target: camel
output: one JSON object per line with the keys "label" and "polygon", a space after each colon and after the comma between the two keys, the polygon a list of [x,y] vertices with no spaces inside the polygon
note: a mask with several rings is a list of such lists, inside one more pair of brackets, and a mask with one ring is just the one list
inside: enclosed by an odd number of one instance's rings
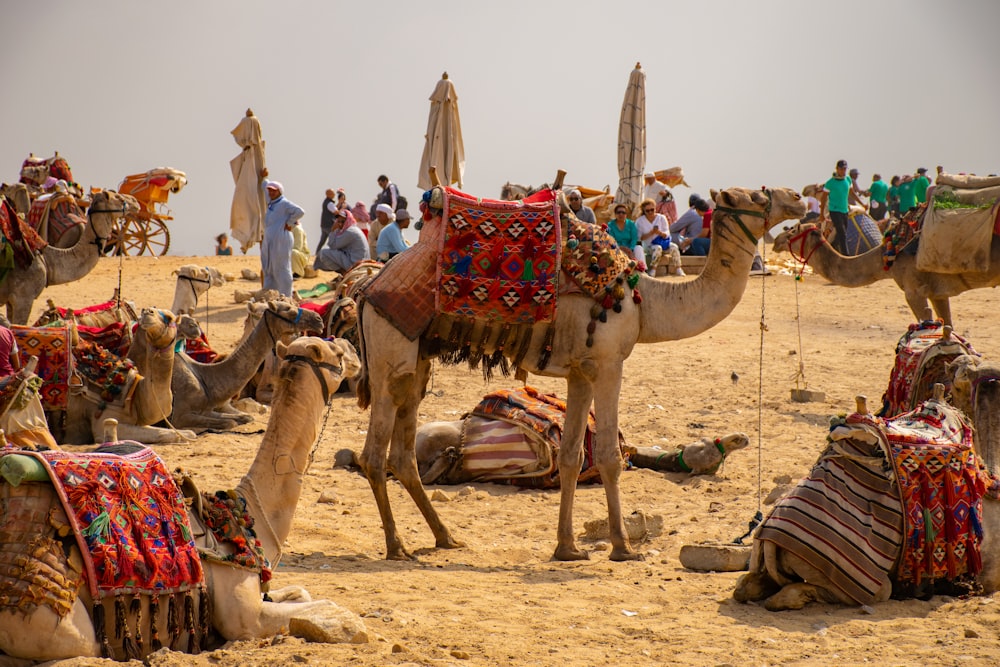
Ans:
{"label": "camel", "polygon": [[4,281],[0,282],[0,304],[6,304],[8,319],[15,324],[27,324],[35,300],[46,286],[68,283],[82,278],[94,268],[102,254],[103,241],[108,238],[117,219],[127,214],[136,214],[140,210],[137,201],[131,196],[105,190],[94,195],[87,213],[87,223],[78,242],[72,248],[60,249],[47,246],[37,255],[31,265],[23,269],[16,267],[11,270]]}
{"label": "camel", "polygon": [[284,337],[299,332],[323,332],[322,318],[315,312],[299,308],[287,302],[272,302],[267,304],[252,330],[224,360],[213,363],[198,363],[183,352],[175,356],[172,382],[173,406],[171,421],[174,426],[200,430],[209,429],[226,430],[253,420],[252,416],[236,409],[229,402],[232,397],[239,393],[256,372],[276,343]]}
{"label": "camel", "polygon": [[[609,311],[606,320],[592,329],[592,346],[587,343],[595,300],[581,294],[560,294],[551,341],[546,341],[549,323],[535,324],[521,370],[566,379],[568,407],[558,465],[561,470],[579,470],[583,460],[582,446],[588,411],[593,402],[598,427],[595,445],[596,464],[605,488],[612,546],[610,560],[622,561],[642,558],[630,545],[626,536],[619,493],[619,479],[622,467],[618,444],[618,404],[623,364],[635,344],[677,340],[697,335],[724,319],[739,303],[748,280],[757,240],[772,225],[789,218],[801,218],[806,211],[800,195],[792,189],[756,190],[735,187],[716,194],[713,242],[704,272],[692,281],[670,283],[643,275],[637,277],[641,303],[623,298],[620,313]],[[360,348],[363,370],[358,385],[359,406],[371,406],[369,428],[359,461],[373,490],[385,532],[387,560],[411,559],[396,529],[386,485],[386,465],[411,495],[432,530],[437,548],[456,548],[462,546],[440,519],[421,484],[415,454],[415,436],[418,411],[430,375],[431,359],[421,355],[421,339],[411,340],[363,299],[359,309]],[[576,476],[561,476],[561,499],[554,559],[579,560],[590,556],[575,545],[572,516]],[[486,355],[497,348],[495,334],[482,343]],[[540,368],[541,352],[552,348],[544,369]],[[509,345],[502,353],[514,354]],[[442,224],[439,218],[426,225]]]}
{"label": "camel", "polygon": [[177,277],[174,300],[171,310],[177,315],[193,313],[197,307],[200,297],[208,292],[211,287],[218,287],[224,285],[226,281],[222,273],[217,269],[213,267],[189,264],[181,266],[173,272]]}
{"label": "camel", "polygon": [[[270,420],[252,465],[236,487],[236,492],[246,499],[263,551],[272,568],[277,569],[312,456],[326,402],[343,377],[358,373],[359,362],[352,348],[341,341],[326,341],[316,338],[299,338],[287,347],[278,342],[278,354],[284,359]],[[215,560],[202,560],[211,611],[211,627],[224,641],[255,638],[261,639],[297,629],[293,619],[302,619],[323,625],[325,621],[343,617],[344,610],[330,601],[311,599],[307,591],[296,586],[270,591],[268,601],[262,595],[259,572]],[[0,651],[14,657],[44,661],[82,656],[101,657],[101,647],[96,638],[87,584],[84,580],[78,590],[64,591],[73,608],[61,617],[45,604],[0,608]],[[368,641],[363,622],[351,613],[340,635],[346,641],[361,642]],[[130,611],[126,622],[130,628],[141,622],[144,636],[149,639],[150,597],[142,594],[136,607],[141,611],[141,621]],[[59,549],[64,572],[81,560],[71,537],[65,553]],[[51,516],[66,525],[66,519],[53,491]],[[17,574],[51,570],[51,566],[29,562]],[[204,535],[206,530],[194,514],[189,511],[195,535]],[[159,636],[169,637],[166,615],[160,611]],[[106,624],[115,617],[113,601],[104,601]],[[123,655],[121,638],[111,648],[116,656]],[[146,641],[142,653],[152,653],[152,642]],[[51,528],[48,541],[59,538]],[[178,646],[187,645],[183,634]],[[115,633],[108,632],[111,642]]]}
{"label": "camel", "polygon": [[797,260],[808,264],[819,274],[834,284],[847,287],[865,286],[886,278],[892,278],[904,292],[906,301],[917,321],[933,320],[933,313],[946,325],[953,325],[949,299],[968,290],[1000,285],[1000,237],[993,235],[990,252],[990,270],[985,272],[949,274],[921,271],[916,268],[916,256],[907,252],[899,252],[889,270],[884,269],[882,247],[874,248],[858,256],[848,257],[841,255],[825,240],[817,227],[808,223],[791,228],[778,235],[773,246],[775,251],[789,250]]}
{"label": "camel", "polygon": [[[812,601],[857,606],[857,601],[833,584],[826,574],[803,559],[769,541],[755,539],[751,553],[749,571],[739,579],[733,593],[734,600],[744,602],[764,600],[763,606],[770,611],[800,609]],[[964,355],[947,365],[953,375],[953,384],[965,387],[967,397],[971,397],[971,388],[978,385],[980,392],[978,400],[972,399],[974,409],[969,413],[974,429],[974,445],[977,453],[984,462],[994,462],[986,468],[993,476],[1000,472],[996,464],[1000,450],[1000,431],[996,428],[1000,411],[1000,365],[984,364],[974,357]],[[983,537],[979,547],[983,565],[977,581],[986,595],[1000,589],[1000,502],[987,494],[982,500],[982,511],[979,521]],[[874,596],[874,602],[885,602],[892,593],[892,582],[899,568],[901,544],[896,544],[895,556],[890,550],[885,556],[895,560],[886,581],[881,584]],[[944,384],[935,385],[935,396],[926,403],[944,402]],[[868,414],[865,397],[859,395],[857,413]],[[834,561],[838,556],[831,551],[827,556]],[[955,409],[944,404],[945,409]]]}
{"label": "camel", "polygon": [[140,315],[138,332],[129,351],[129,358],[134,360],[139,373],[131,397],[122,404],[106,403],[88,389],[70,391],[67,407],[65,437],[68,444],[83,444],[99,441],[103,432],[103,420],[112,417],[118,419],[120,432],[127,439],[148,444],[163,444],[196,439],[194,431],[159,428],[151,425],[168,418],[171,412],[172,398],[171,386],[177,333],[176,319],[170,311],[146,308]]}

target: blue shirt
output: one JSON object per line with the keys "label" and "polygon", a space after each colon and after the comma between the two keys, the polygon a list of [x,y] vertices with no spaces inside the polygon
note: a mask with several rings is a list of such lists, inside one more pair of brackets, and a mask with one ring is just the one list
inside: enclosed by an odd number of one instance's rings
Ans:
{"label": "blue shirt", "polygon": [[393,221],[380,231],[377,242],[376,252],[380,258],[387,254],[391,259],[391,257],[404,251],[408,248],[402,236],[402,231],[399,227],[397,222]]}
{"label": "blue shirt", "polygon": [[678,234],[686,238],[695,238],[699,236],[703,228],[704,220],[702,214],[696,209],[692,207],[678,218],[670,227],[671,234]]}

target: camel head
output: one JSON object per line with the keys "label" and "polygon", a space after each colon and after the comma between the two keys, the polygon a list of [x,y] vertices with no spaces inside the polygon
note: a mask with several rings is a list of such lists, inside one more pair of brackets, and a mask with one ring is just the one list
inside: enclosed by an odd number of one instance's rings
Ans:
{"label": "camel head", "polygon": [[197,289],[198,292],[203,292],[210,287],[218,287],[224,285],[226,281],[224,275],[217,269],[213,267],[188,264],[177,268],[171,273],[183,278],[200,283],[201,289]]}
{"label": "camel head", "polygon": [[280,301],[268,301],[264,317],[272,316],[272,321],[269,325],[272,332],[280,332],[278,338],[283,339],[289,336],[293,336],[297,333],[309,333],[322,334],[325,327],[321,316],[316,312],[299,307],[293,303],[282,300]]}
{"label": "camel head", "polygon": [[354,347],[347,340],[339,338],[328,340],[312,336],[304,336],[296,339],[287,345],[280,341],[276,342],[275,353],[282,362],[279,372],[279,379],[275,386],[284,385],[288,391],[296,391],[299,383],[295,379],[302,371],[298,364],[288,363],[294,361],[303,361],[313,368],[311,372],[322,378],[327,401],[343,380],[357,377],[361,369],[360,360]]}
{"label": "camel head", "polygon": [[818,232],[819,228],[814,223],[798,223],[784,230],[775,237],[774,243],[772,248],[774,252],[791,252],[791,244],[792,240],[812,232]]}
{"label": "camel head", "polygon": [[972,355],[961,355],[946,364],[945,372],[951,379],[951,401],[954,406],[966,414],[970,419],[974,428],[975,445],[977,452],[983,459],[989,471],[994,474],[1000,474],[1000,364]]}
{"label": "camel head", "polygon": [[182,314],[177,319],[177,339],[194,340],[200,338],[202,331],[198,322],[194,317],[188,314]]}
{"label": "camel head", "polygon": [[110,237],[115,225],[120,219],[131,216],[136,216],[141,210],[139,203],[133,196],[119,193],[113,190],[102,190],[93,195],[87,213],[88,223],[93,226],[93,231],[98,240],[98,252],[103,252],[104,241]]}
{"label": "camel head", "polygon": [[168,310],[153,308],[144,308],[141,313],[138,326],[145,334],[150,345],[155,349],[161,350],[172,346],[177,336],[177,325],[176,318],[172,312]]}
{"label": "camel head", "polygon": [[768,230],[779,223],[789,219],[799,219],[805,215],[806,205],[798,191],[788,188],[758,189],[735,187],[720,192],[713,189],[710,193],[717,211],[726,212],[737,215],[748,232],[758,239]]}

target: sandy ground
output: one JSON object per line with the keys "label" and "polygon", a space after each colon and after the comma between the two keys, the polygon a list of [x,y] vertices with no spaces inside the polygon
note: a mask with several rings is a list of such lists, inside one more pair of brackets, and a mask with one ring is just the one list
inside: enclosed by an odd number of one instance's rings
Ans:
{"label": "sandy ground", "polygon": [[[702,573],[684,569],[677,556],[682,545],[710,541],[728,542],[741,535],[780,477],[801,478],[823,448],[829,416],[853,410],[856,393],[878,401],[887,385],[896,342],[912,319],[899,289],[889,281],[858,289],[835,287],[816,275],[797,281],[776,269],[770,278],[751,278],[742,302],[723,323],[689,340],[638,347],[626,364],[620,411],[624,433],[631,444],[672,446],[733,431],[749,433],[752,446],[733,455],[718,474],[694,478],[646,470],[626,471],[621,480],[625,513],[640,511],[663,518],[663,531],[639,543],[644,562],[610,563],[606,543],[580,539],[593,556],[586,562],[552,562],[559,493],[487,484],[440,488],[448,498],[435,504],[465,549],[434,551],[432,534],[398,484],[389,487],[405,544],[420,557],[414,562],[385,562],[383,534],[368,483],[358,473],[333,466],[334,453],[343,448],[362,449],[368,418],[348,395],[336,396],[273,585],[299,584],[364,616],[375,641],[366,645],[319,645],[292,638],[234,643],[196,657],[173,654],[155,657],[152,664],[237,665],[317,664],[384,665],[851,665],[1000,664],[1000,604],[997,597],[892,601],[871,610],[814,605],[800,612],[771,613],[730,599],[738,573]],[[141,305],[171,306],[174,284],[171,270],[184,263],[212,264],[228,274],[259,267],[257,257],[104,259],[86,280],[48,289],[34,306],[36,316],[49,296],[62,306],[81,307],[107,300],[120,280],[125,297]],[[195,471],[203,489],[232,487],[249,464],[267,420],[263,416],[237,433],[206,435],[191,443],[159,447],[167,464]],[[437,365],[431,395],[421,404],[420,421],[455,419],[490,389],[516,384],[512,378],[484,385],[480,373]],[[989,358],[1000,356],[995,330],[1000,293],[981,289],[952,300],[958,330]],[[198,313],[216,350],[229,351],[239,337],[246,308],[234,302],[232,291],[256,286],[239,279],[209,292]],[[578,490],[574,525],[581,535],[585,521],[607,517],[602,486],[584,486]],[[798,386],[826,392],[824,402],[798,403],[789,400],[801,360],[806,377]],[[534,386],[565,395],[563,382],[532,376]],[[73,660],[59,664],[105,664],[99,660]],[[327,492],[335,502],[317,502]],[[317,280],[297,282],[304,289]]]}

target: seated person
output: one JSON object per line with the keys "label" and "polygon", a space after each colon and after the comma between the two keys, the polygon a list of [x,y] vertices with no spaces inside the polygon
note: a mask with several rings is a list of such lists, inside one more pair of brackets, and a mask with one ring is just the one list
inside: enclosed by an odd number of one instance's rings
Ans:
{"label": "seated person", "polygon": [[314,260],[314,269],[345,273],[359,261],[370,259],[370,250],[367,238],[357,224],[352,213],[348,208],[338,209],[326,247],[322,248]]}
{"label": "seated person", "polygon": [[668,274],[681,276],[685,275],[681,267],[680,253],[675,244],[671,243],[671,237],[667,220],[663,215],[655,212],[655,202],[651,199],[644,199],[640,205],[641,215],[635,220],[646,257],[647,272],[650,276],[654,276],[662,255],[668,254]]}
{"label": "seated person", "polygon": [[291,252],[291,258],[293,277],[314,277],[315,274],[309,265],[310,251],[307,238],[306,233],[299,221],[297,219],[292,228],[293,244]]}
{"label": "seated person", "polygon": [[704,214],[710,210],[709,204],[699,197],[693,200],[691,207],[674,223],[669,227],[670,231],[682,254],[696,254],[692,249],[693,241],[701,236],[704,226]]}
{"label": "seated person", "polygon": [[646,270],[644,251],[639,240],[639,234],[635,222],[626,217],[628,208],[624,203],[618,202],[613,206],[614,217],[608,224],[608,232],[614,239],[620,249],[627,254],[632,255],[641,270]]}
{"label": "seated person", "polygon": [[377,242],[377,260],[385,262],[409,248],[409,246],[402,236],[402,230],[408,228],[411,218],[410,213],[405,209],[400,209],[395,212],[395,219],[386,226],[379,234]]}

